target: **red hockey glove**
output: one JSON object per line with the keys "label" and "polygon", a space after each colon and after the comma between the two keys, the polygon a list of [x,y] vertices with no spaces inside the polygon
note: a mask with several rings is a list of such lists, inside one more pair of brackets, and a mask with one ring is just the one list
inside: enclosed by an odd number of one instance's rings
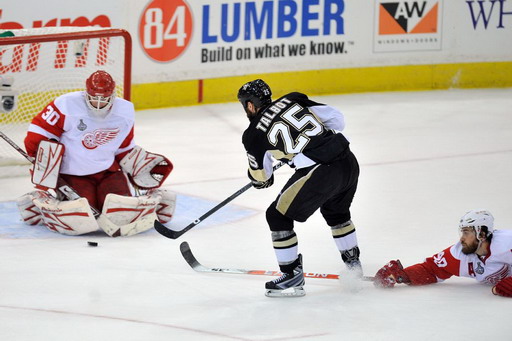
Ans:
{"label": "red hockey glove", "polygon": [[492,289],[493,294],[496,295],[507,297],[512,297],[512,277],[507,277],[502,280],[495,285]]}
{"label": "red hockey glove", "polygon": [[380,269],[376,274],[374,278],[374,285],[377,287],[388,288],[392,288],[397,283],[410,283],[410,279],[403,269],[403,267],[399,260],[392,260],[387,264]]}

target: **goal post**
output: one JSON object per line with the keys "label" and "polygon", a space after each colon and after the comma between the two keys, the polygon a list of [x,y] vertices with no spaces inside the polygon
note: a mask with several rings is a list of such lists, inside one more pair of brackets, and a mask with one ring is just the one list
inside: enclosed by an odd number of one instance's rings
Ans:
{"label": "goal post", "polygon": [[[85,81],[92,72],[99,70],[104,70],[110,73],[116,82],[116,96],[129,100],[131,96],[131,84],[132,44],[131,36],[126,30],[89,27],[46,27],[30,29],[0,30],[0,130],[17,144],[24,149],[23,141],[29,124],[33,117],[58,96],[73,91],[85,90]],[[0,177],[23,175],[28,175],[26,159],[4,141],[0,139]]]}

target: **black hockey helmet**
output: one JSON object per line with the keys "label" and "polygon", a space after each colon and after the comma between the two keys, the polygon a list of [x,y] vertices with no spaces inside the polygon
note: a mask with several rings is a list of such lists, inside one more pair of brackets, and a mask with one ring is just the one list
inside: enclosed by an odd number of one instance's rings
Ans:
{"label": "black hockey helmet", "polygon": [[260,79],[257,79],[250,82],[245,83],[239,90],[238,95],[238,99],[245,109],[248,101],[252,102],[257,108],[260,108],[271,103],[271,99],[272,93],[270,88],[266,82]]}

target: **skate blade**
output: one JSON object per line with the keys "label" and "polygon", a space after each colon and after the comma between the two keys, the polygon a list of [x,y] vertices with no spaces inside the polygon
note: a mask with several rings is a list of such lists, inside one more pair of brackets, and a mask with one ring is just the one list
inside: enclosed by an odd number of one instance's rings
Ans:
{"label": "skate blade", "polygon": [[294,287],[282,290],[274,289],[267,289],[265,293],[265,296],[270,297],[301,297],[306,295],[306,293],[302,286],[300,287]]}

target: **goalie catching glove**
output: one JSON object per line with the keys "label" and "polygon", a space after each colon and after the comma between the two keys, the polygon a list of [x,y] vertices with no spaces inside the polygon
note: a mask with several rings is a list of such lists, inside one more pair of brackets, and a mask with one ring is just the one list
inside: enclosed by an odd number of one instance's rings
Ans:
{"label": "goalie catching glove", "polygon": [[139,146],[135,146],[120,162],[120,165],[123,171],[127,173],[130,180],[133,184],[143,189],[150,189],[160,187],[171,172],[173,168],[173,164],[165,156],[148,152]]}

